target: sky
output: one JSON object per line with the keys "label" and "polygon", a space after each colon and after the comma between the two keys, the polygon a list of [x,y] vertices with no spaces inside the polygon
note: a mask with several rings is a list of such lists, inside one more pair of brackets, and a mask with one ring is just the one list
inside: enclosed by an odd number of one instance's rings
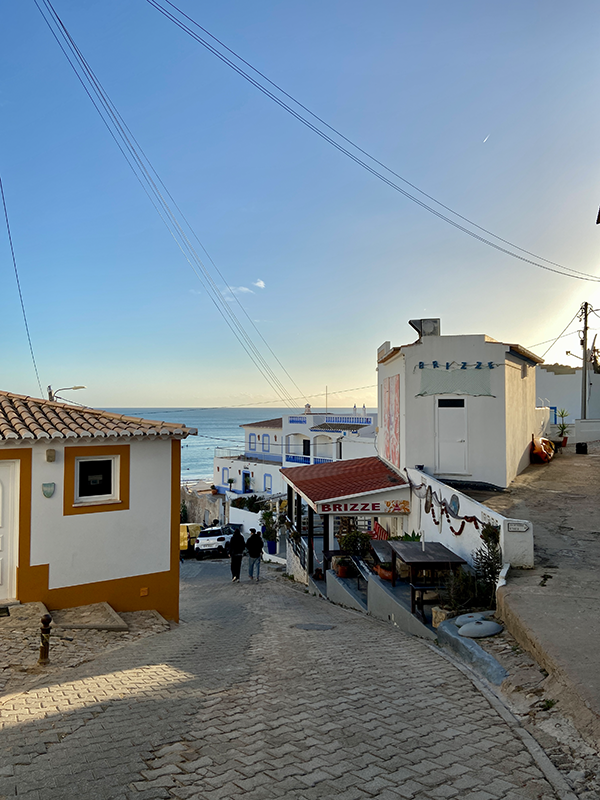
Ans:
{"label": "sky", "polygon": [[[416,339],[409,318],[441,317],[442,334],[485,333],[502,341],[517,342],[542,355],[586,301],[600,308],[600,284],[561,276],[520,261],[476,241],[410,201],[319,138],[163,16],[145,0],[55,0],[53,6],[219,271],[202,255],[229,307],[236,313],[291,397],[320,405],[327,387],[330,406],[376,405],[376,350],[386,339],[396,347]],[[178,0],[179,8],[324,120],[418,188],[489,231],[544,258],[600,278],[600,228],[595,225],[600,197],[597,151],[599,137],[598,56],[600,5],[590,0],[567,5],[556,0],[510,2],[359,0],[225,0],[209,4]],[[25,308],[42,387],[87,386],[64,396],[91,406],[283,406],[282,399],[244,351],[151,204],[81,86],[33,0],[9,0],[2,6],[0,32],[0,170]],[[29,350],[4,219],[0,228],[0,389],[35,396],[40,393]],[[576,320],[545,357],[548,362],[579,363],[564,352],[580,352]],[[590,327],[600,329],[600,317],[591,316]]]}

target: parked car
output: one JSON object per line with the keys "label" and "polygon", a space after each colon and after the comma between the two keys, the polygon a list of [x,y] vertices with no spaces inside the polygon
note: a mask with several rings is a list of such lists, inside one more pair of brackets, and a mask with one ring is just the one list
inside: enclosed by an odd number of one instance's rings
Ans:
{"label": "parked car", "polygon": [[215,554],[220,556],[229,555],[229,544],[234,531],[229,525],[225,526],[208,528],[201,530],[195,542],[194,547],[195,559],[200,560],[206,555]]}

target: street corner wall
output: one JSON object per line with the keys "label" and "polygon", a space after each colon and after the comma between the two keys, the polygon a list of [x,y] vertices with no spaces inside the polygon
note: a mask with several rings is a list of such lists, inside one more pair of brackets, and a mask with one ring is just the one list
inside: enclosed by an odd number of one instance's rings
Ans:
{"label": "street corner wall", "polygon": [[[411,512],[408,523],[412,530],[420,530],[424,532],[425,541],[437,541],[465,559],[469,564],[473,565],[473,553],[482,545],[480,534],[482,524],[492,524],[500,529],[500,543],[504,561],[515,567],[533,568],[533,524],[526,520],[509,519],[453,488],[418,470],[406,469],[412,485],[411,496]],[[458,511],[456,517],[446,513],[442,509],[444,505],[451,506],[454,497],[458,503]],[[429,512],[425,511],[426,502],[429,486],[431,490],[432,503]],[[467,518],[475,518],[479,522],[477,526]]]}
{"label": "street corner wall", "polygon": [[183,486],[180,487],[180,502],[185,502],[188,512],[188,521],[203,525],[211,525],[215,519],[223,522],[223,513],[224,495],[217,495],[207,492],[198,493]]}
{"label": "street corner wall", "polygon": [[[47,443],[33,446],[30,537],[22,530],[18,587],[20,601],[41,600],[51,609],[107,601],[118,611],[155,609],[169,619],[178,619],[179,545],[179,485],[180,479],[179,440],[136,440],[118,439],[115,444],[128,447],[130,459],[128,509],[102,510],[68,515],[65,510],[65,450],[69,445],[53,443],[55,461],[46,461]],[[110,454],[111,446],[104,439],[94,448],[100,456]],[[48,498],[42,492],[42,484],[54,484],[54,493]]]}

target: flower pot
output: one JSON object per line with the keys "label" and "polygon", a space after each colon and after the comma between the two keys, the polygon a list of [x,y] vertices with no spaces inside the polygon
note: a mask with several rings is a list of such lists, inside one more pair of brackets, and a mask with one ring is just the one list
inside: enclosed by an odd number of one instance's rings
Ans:
{"label": "flower pot", "polygon": [[266,545],[267,543],[267,551],[269,555],[275,555],[277,551],[277,541],[275,540],[267,540]]}
{"label": "flower pot", "polygon": [[386,569],[379,565],[374,568],[376,572],[382,580],[391,581],[393,576],[392,569]]}
{"label": "flower pot", "polygon": [[349,577],[349,570],[350,568],[346,565],[338,565],[337,568],[337,576],[340,578],[345,578]]}

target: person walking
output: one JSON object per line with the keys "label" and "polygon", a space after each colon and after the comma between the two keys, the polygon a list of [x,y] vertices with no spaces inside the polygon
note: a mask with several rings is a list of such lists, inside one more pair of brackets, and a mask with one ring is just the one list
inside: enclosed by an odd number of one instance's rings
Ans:
{"label": "person walking", "polygon": [[260,565],[263,548],[263,540],[260,534],[253,527],[250,530],[251,535],[246,543],[249,557],[249,576],[250,580],[254,580],[254,572],[256,569],[256,580],[259,581]]}
{"label": "person walking", "polygon": [[231,538],[229,545],[230,553],[232,582],[239,582],[242,561],[246,545],[244,538],[240,531],[236,529]]}

